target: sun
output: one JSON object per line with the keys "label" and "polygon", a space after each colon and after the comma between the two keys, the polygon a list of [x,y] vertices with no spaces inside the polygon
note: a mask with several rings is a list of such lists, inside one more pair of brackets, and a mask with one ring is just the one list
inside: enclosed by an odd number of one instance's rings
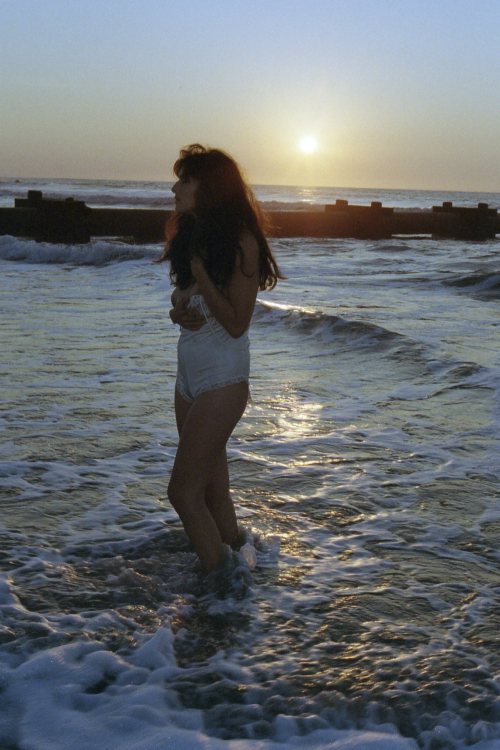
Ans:
{"label": "sun", "polygon": [[311,135],[305,135],[300,138],[298,144],[298,148],[303,153],[307,155],[313,154],[318,148],[318,144],[316,138]]}

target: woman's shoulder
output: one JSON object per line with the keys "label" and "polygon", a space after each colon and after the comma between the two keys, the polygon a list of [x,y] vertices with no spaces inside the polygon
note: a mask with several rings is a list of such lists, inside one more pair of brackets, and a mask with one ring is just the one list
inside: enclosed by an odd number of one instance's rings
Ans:
{"label": "woman's shoulder", "polygon": [[249,229],[244,229],[240,234],[239,239],[241,248],[245,256],[247,253],[251,255],[257,253],[258,255],[259,248],[259,244],[255,235]]}

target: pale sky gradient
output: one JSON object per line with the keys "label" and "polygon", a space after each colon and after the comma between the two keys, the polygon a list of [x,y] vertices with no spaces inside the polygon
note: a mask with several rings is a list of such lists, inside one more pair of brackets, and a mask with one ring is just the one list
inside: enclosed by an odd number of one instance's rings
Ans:
{"label": "pale sky gradient", "polygon": [[[181,146],[194,141],[224,148],[240,161],[252,183],[500,191],[500,0],[0,0],[0,175],[7,177],[48,177],[171,180],[171,166]],[[303,136],[315,136],[319,146],[313,154],[302,154],[297,145]]]}

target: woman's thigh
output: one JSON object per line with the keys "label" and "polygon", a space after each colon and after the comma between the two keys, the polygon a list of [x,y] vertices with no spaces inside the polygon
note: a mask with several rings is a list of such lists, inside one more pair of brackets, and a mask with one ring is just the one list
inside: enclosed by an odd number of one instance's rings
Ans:
{"label": "woman's thigh", "polygon": [[239,383],[200,394],[190,405],[176,394],[176,412],[180,435],[178,448],[172,474],[172,481],[185,484],[206,486],[219,462],[227,441],[244,412],[248,398],[248,383]]}
{"label": "woman's thigh", "polygon": [[187,401],[182,397],[177,389],[175,389],[175,411],[177,430],[180,437],[184,423],[191,408],[194,402]]}

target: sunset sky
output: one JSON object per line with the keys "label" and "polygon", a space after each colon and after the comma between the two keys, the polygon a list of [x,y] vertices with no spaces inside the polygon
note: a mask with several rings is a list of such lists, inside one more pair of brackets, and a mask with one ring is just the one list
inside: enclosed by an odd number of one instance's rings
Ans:
{"label": "sunset sky", "polygon": [[252,183],[500,191],[500,0],[14,0],[0,0],[0,175],[4,177],[49,177],[170,180],[172,163],[181,145],[196,142],[222,147],[239,159]]}

